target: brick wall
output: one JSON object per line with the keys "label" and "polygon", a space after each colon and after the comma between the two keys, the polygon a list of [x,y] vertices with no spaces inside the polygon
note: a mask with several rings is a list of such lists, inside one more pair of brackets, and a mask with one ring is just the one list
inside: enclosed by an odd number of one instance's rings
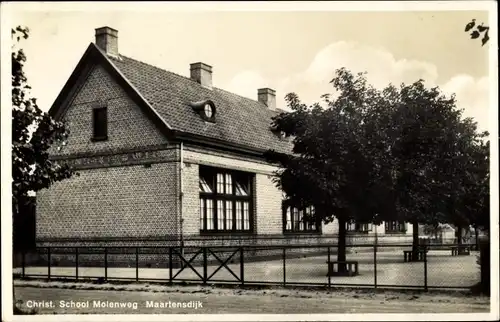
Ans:
{"label": "brick wall", "polygon": [[[97,155],[114,151],[124,151],[155,146],[174,147],[157,153],[156,161],[149,167],[139,164],[143,161],[134,154],[132,160],[136,165],[127,165],[128,160],[122,164],[106,164],[109,160],[102,161],[96,168],[94,163],[89,169],[78,169],[79,176],[54,184],[51,188],[37,192],[37,238],[41,246],[44,240],[66,238],[88,238],[133,237],[140,238],[178,235],[178,164],[175,146],[169,145],[165,137],[154,124],[101,66],[95,66],[85,82],[77,92],[62,117],[70,131],[67,145],[59,151],[52,149],[50,154],[64,157],[75,154]],[[108,141],[93,142],[92,109],[97,102],[106,102],[108,112]]]}
{"label": "brick wall", "polygon": [[177,175],[176,163],[159,163],[147,168],[141,165],[133,166],[92,169],[79,171],[80,175],[57,183],[48,189],[41,190],[37,196],[37,239],[69,238],[143,237],[157,236],[162,237],[176,234],[177,228],[176,212],[177,200],[177,194],[175,190]]}
{"label": "brick wall", "polygon": [[[281,203],[282,194],[273,184],[269,176],[265,174],[256,173],[253,192],[255,197],[254,208],[255,220],[254,224],[256,224],[255,229],[258,235],[275,234],[282,234],[282,226]],[[183,173],[183,210],[182,214],[183,220],[183,233],[186,238],[195,237],[199,235],[200,228],[199,199],[199,164],[185,162]],[[221,161],[225,163],[226,168],[232,162],[221,157]],[[219,167],[219,166],[211,162],[211,165]],[[200,164],[207,164],[201,160]],[[200,160],[204,157],[199,155],[199,156]],[[246,168],[246,172],[252,170]],[[189,152],[185,153],[189,156]]]}
{"label": "brick wall", "polygon": [[190,163],[185,163],[182,172],[182,187],[183,191],[182,206],[182,221],[183,233],[185,237],[194,236],[199,235],[200,227],[200,210],[199,187],[199,168],[198,164]]}
{"label": "brick wall", "polygon": [[221,168],[244,171],[255,174],[254,187],[254,220],[255,230],[258,235],[282,234],[282,216],[281,207],[282,193],[274,184],[271,179],[271,175],[276,168],[265,163],[254,160],[248,160],[227,154],[212,152],[191,147],[188,147],[183,150],[183,157],[185,165],[182,176],[183,184],[183,230],[185,238],[189,238],[199,236],[200,227],[199,220],[200,216],[199,211],[199,165],[203,165]]}
{"label": "brick wall", "polygon": [[257,174],[255,182],[256,197],[255,208],[257,229],[256,230],[259,235],[278,234],[282,234],[283,230],[282,202],[283,196],[282,192],[276,187],[272,181],[272,176],[264,174]]}
{"label": "brick wall", "polygon": [[[96,152],[164,144],[168,143],[165,137],[153,123],[145,115],[139,107],[130,98],[126,93],[101,66],[96,65],[62,117],[70,133],[66,146],[60,151],[52,149],[51,154],[64,155],[76,153]],[[92,142],[93,131],[92,120],[93,105],[99,102],[106,102],[108,113],[108,141]]]}

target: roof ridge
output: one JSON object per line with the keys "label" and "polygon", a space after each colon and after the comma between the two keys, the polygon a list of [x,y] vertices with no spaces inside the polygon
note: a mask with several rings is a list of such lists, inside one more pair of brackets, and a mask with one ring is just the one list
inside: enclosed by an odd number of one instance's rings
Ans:
{"label": "roof ridge", "polygon": [[[160,67],[145,62],[131,57],[120,54],[121,57],[128,59],[147,66],[157,69],[161,70],[161,71],[169,73],[176,76],[193,82],[199,84],[190,78],[176,73]],[[112,59],[116,59],[117,58],[109,57]]]}
{"label": "roof ridge", "polygon": [[[196,84],[201,88],[205,88],[203,86],[190,78],[176,73],[166,69],[145,62],[125,55],[120,54],[119,56],[136,62],[159,70],[170,74],[183,79],[188,80]],[[258,103],[264,107],[265,107],[265,104],[257,100],[252,99],[230,91],[217,87],[213,86],[212,88],[219,91],[232,95],[238,96],[240,98],[247,100]],[[285,111],[282,109],[276,108],[276,112],[280,112]],[[113,60],[117,60],[117,58],[112,57],[108,56],[109,59]],[[273,111],[274,113],[273,109],[268,111]]]}

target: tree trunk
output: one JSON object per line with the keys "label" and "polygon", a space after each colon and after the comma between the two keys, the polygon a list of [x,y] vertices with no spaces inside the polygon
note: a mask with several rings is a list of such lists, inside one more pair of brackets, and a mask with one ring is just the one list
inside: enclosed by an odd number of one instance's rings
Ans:
{"label": "tree trunk", "polygon": [[413,239],[412,246],[412,258],[413,260],[417,260],[418,259],[419,243],[419,227],[418,222],[414,221],[413,223],[412,221],[412,227],[413,231],[412,235]]}
{"label": "tree trunk", "polygon": [[347,268],[345,264],[346,263],[342,264],[339,262],[345,262],[346,260],[346,221],[344,220],[340,220],[339,218],[338,225],[339,225],[338,232],[338,246],[337,255],[338,267],[338,271],[339,273],[348,271],[347,270]]}
{"label": "tree trunk", "polygon": [[475,231],[475,238],[476,250],[479,250],[479,232],[477,227],[474,227]]}
{"label": "tree trunk", "polygon": [[[16,304],[16,300],[15,293],[14,283],[12,283],[12,290],[13,310],[13,314],[19,314],[19,309]],[[13,210],[12,208],[13,214],[13,219],[16,218],[17,218],[18,209],[18,205],[17,204],[13,202]],[[14,245],[14,241],[13,239],[13,243]],[[14,254],[14,250],[13,248],[13,252]]]}
{"label": "tree trunk", "polygon": [[462,240],[462,228],[461,226],[457,226],[457,244],[460,245],[463,243]]}

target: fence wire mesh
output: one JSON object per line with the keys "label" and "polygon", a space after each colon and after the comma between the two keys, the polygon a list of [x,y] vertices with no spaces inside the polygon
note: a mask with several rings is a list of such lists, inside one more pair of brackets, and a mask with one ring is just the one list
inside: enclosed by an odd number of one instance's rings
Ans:
{"label": "fence wire mesh", "polygon": [[204,284],[240,284],[306,285],[339,287],[406,288],[455,288],[468,289],[480,282],[480,268],[478,264],[479,253],[473,244],[442,244],[423,244],[416,250],[410,244],[394,245],[347,245],[344,259],[339,253],[338,245],[324,245],[236,246],[207,246],[171,247],[167,246],[115,247],[40,247],[30,252],[23,253],[14,261],[14,277],[54,279],[61,278],[83,280],[92,279],[102,281],[112,280],[159,281],[172,283],[185,282]]}

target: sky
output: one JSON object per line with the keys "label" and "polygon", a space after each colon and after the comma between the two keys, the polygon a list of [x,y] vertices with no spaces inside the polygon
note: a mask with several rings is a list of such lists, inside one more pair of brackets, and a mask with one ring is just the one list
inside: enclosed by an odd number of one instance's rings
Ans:
{"label": "sky", "polygon": [[59,11],[47,5],[36,11],[20,10],[10,16],[10,24],[30,27],[30,37],[20,44],[27,56],[26,73],[34,96],[43,110],[48,110],[72,72],[90,42],[94,41],[95,28],[109,26],[118,30],[119,53],[185,76],[189,76],[189,64],[200,61],[212,65],[214,86],[257,100],[257,88],[269,87],[276,90],[278,108],[286,108],[284,98],[287,93],[294,92],[307,103],[318,102],[322,94],[332,93],[333,89],[329,81],[333,78],[335,69],[345,67],[354,72],[367,72],[369,82],[379,88],[391,83],[412,82],[422,78],[430,86],[438,85],[446,94],[456,93],[457,105],[464,110],[465,116],[474,117],[482,130],[489,130],[489,74],[488,47],[482,47],[479,40],[472,41],[464,31],[464,25],[472,19],[489,24],[488,11],[323,11],[170,11],[166,9],[145,12],[108,10],[91,11],[81,10]]}

